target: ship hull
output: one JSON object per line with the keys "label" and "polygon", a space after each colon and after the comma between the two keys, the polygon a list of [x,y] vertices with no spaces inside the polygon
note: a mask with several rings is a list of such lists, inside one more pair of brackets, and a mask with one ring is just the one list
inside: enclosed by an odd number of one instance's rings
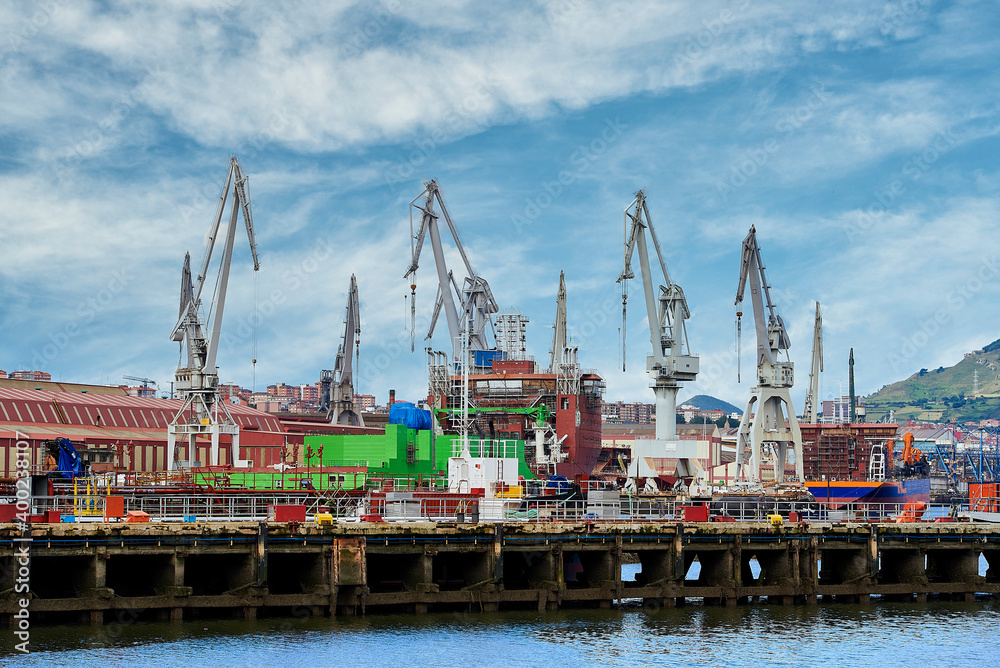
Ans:
{"label": "ship hull", "polygon": [[852,504],[901,504],[921,501],[928,504],[930,500],[930,478],[914,478],[908,479],[881,481],[806,481],[806,486],[818,502],[831,509],[839,509]]}

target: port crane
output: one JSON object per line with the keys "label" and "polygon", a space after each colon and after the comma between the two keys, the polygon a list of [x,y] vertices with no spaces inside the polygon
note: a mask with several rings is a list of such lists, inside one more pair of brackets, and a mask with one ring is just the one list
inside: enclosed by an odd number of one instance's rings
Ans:
{"label": "port crane", "polygon": [[[649,212],[644,191],[640,189],[624,212],[623,224],[624,240],[624,257],[623,270],[617,281],[622,287],[623,372],[624,368],[624,339],[629,279],[635,278],[630,263],[637,249],[653,354],[647,357],[647,371],[654,391],[657,417],[655,439],[649,446],[653,449],[648,453],[635,452],[628,476],[633,485],[636,477],[651,477],[656,474],[644,470],[646,457],[678,457],[677,474],[679,478],[697,478],[701,472],[695,442],[678,440],[676,429],[676,400],[681,382],[695,380],[699,369],[699,357],[691,355],[685,324],[691,315],[683,289],[671,281]],[[653,244],[664,282],[656,288],[651,270],[646,234]]]}
{"label": "port crane", "polygon": [[[443,199],[439,186],[434,179],[424,183],[424,190],[410,202],[411,261],[404,275],[411,280],[411,353],[413,349],[413,332],[416,320],[415,309],[416,274],[423,245],[426,237],[430,238],[438,280],[437,295],[427,339],[431,338],[441,310],[444,310],[448,326],[454,360],[460,360],[463,347],[463,328],[459,310],[465,320],[470,358],[480,351],[495,349],[487,341],[487,328],[496,339],[492,317],[499,309],[487,281],[475,271],[461,242],[456,228]],[[447,266],[438,223],[439,216],[443,216],[467,272],[461,287]],[[420,220],[418,230],[414,232],[414,214],[419,212]],[[435,201],[440,209],[440,214],[435,211]]]}
{"label": "port crane", "polygon": [[321,375],[321,410],[326,410],[326,417],[333,424],[364,426],[364,421],[360,410],[355,401],[355,392],[353,374],[352,353],[356,358],[359,354],[361,328],[360,323],[359,295],[356,277],[352,274],[350,281],[343,334],[336,358],[334,370],[322,370]]}
{"label": "port crane", "polygon": [[[187,443],[189,457],[194,458],[197,438],[211,439],[210,465],[219,465],[219,445],[222,434],[231,436],[231,463],[236,466],[248,466],[250,462],[239,459],[239,428],[218,392],[219,376],[216,364],[231,263],[240,212],[245,225],[255,272],[259,270],[247,176],[234,155],[230,161],[228,174],[208,236],[203,258],[196,277],[192,280],[190,254],[186,253],[182,273],[179,316],[169,338],[182,344],[182,357],[175,375],[175,388],[183,404],[168,426],[168,468],[174,468],[177,440]],[[230,190],[233,201],[222,247],[219,267],[207,315],[202,319],[202,297]]]}
{"label": "port crane", "polygon": [[[793,386],[793,364],[788,357],[790,342],[785,325],[772,300],[754,226],[743,242],[740,276],[735,303],[737,308],[741,308],[745,290],[749,283],[756,334],[757,385],[753,387],[738,430],[736,450],[737,482],[761,483],[761,467],[766,451],[774,453],[774,473],[776,482],[783,483],[788,447],[793,449],[797,479],[803,480],[803,462],[801,433],[788,390]],[[739,332],[742,312],[737,310],[737,326]],[[778,358],[784,352],[784,361]]]}
{"label": "port crane", "polygon": [[567,343],[567,294],[564,271],[561,271],[557,299],[556,316],[553,328],[553,342],[550,357],[550,364],[549,368],[551,373],[557,373],[566,355]]}
{"label": "port crane", "polygon": [[809,388],[804,401],[803,419],[806,423],[815,424],[818,420],[819,388],[819,377],[823,369],[822,317],[819,303],[817,300],[814,327],[814,336],[811,363]]}

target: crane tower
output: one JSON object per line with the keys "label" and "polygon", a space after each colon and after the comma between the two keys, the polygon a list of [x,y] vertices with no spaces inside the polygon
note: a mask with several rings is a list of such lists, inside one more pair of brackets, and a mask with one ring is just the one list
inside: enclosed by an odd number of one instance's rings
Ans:
{"label": "crane tower", "polygon": [[365,426],[360,407],[356,406],[353,376],[353,356],[360,345],[360,316],[358,287],[356,277],[352,274],[350,282],[343,335],[336,358],[334,370],[322,370],[321,375],[321,385],[323,393],[321,400],[321,408],[327,411],[327,418],[333,424]]}
{"label": "crane tower", "polygon": [[[756,236],[755,227],[751,228],[743,242],[741,268],[736,299],[737,308],[741,306],[747,284],[750,288],[756,335],[757,384],[752,390],[738,430],[736,452],[737,482],[762,483],[761,466],[765,456],[774,452],[774,475],[777,482],[783,482],[788,448],[793,448],[797,478],[801,481],[803,477],[802,442],[800,428],[791,402],[789,390],[793,384],[793,363],[787,358],[790,341],[782,319],[772,301]],[[785,360],[778,360],[783,351]],[[742,311],[737,311],[738,320],[742,315]]]}
{"label": "crane tower", "polygon": [[[671,281],[647,206],[644,191],[640,189],[625,211],[623,224],[625,237],[623,270],[617,281],[622,284],[623,302],[623,337],[627,302],[627,281],[635,276],[630,266],[633,253],[637,249],[653,354],[647,357],[647,370],[654,393],[657,417],[655,439],[650,445],[650,453],[635,452],[628,476],[633,482],[636,477],[651,477],[652,471],[646,471],[645,457],[678,457],[677,474],[679,478],[696,478],[701,470],[697,460],[697,444],[692,441],[679,441],[676,431],[676,400],[681,382],[695,380],[699,369],[699,357],[691,355],[685,324],[691,313],[681,287]],[[654,247],[664,283],[656,288],[651,270],[646,236],[647,232]]]}
{"label": "crane tower", "polygon": [[[187,442],[189,458],[194,458],[197,439],[207,437],[211,440],[210,465],[219,465],[220,436],[224,434],[231,436],[231,463],[236,466],[248,466],[250,462],[239,459],[239,428],[226,407],[226,402],[220,400],[218,369],[216,364],[231,263],[239,217],[242,211],[255,271],[259,270],[247,176],[243,171],[236,157],[232,157],[214,220],[209,230],[207,246],[196,279],[192,281],[190,254],[186,254],[182,271],[179,318],[169,337],[187,350],[186,358],[182,357],[175,375],[175,388],[183,404],[168,426],[168,468],[174,468],[177,439]],[[219,232],[231,186],[232,206],[208,317],[202,318],[202,295]]]}

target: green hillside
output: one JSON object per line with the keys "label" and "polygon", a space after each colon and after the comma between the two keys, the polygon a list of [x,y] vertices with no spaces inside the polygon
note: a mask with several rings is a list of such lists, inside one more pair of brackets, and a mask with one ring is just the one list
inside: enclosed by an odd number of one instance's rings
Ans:
{"label": "green hillside", "polygon": [[[1000,339],[978,351],[968,354],[953,366],[934,369],[922,369],[906,379],[886,386],[866,398],[869,421],[878,420],[890,410],[894,410],[896,422],[911,419],[922,421],[949,421],[960,422],[1000,417]],[[978,393],[973,397],[974,379],[978,371]]]}

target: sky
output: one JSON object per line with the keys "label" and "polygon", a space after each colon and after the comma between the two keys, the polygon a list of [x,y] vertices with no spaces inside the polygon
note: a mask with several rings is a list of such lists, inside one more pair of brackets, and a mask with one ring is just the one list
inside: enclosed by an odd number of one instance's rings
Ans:
{"label": "sky", "polygon": [[[823,311],[825,368],[819,385],[822,399],[846,392],[849,349],[854,348],[857,390],[864,395],[925,368],[949,365],[1000,336],[996,305],[1000,290],[1000,107],[1000,16],[994,3],[929,1],[800,3],[760,0],[703,1],[403,2],[264,3],[235,0],[114,3],[52,0],[0,4],[0,368],[46,370],[57,380],[120,385],[123,375],[153,378],[167,392],[180,355],[169,336],[176,319],[184,253],[199,263],[232,155],[248,174],[260,267],[255,277],[244,230],[236,238],[218,358],[221,380],[261,390],[270,382],[313,383],[335,363],[351,274],[358,276],[362,322],[356,389],[384,402],[391,387],[404,399],[426,396],[426,346],[448,347],[444,318],[430,343],[423,341],[438,286],[428,243],[417,279],[415,353],[410,353],[408,265],[411,257],[408,203],[436,178],[476,271],[488,281],[500,307],[528,315],[528,351],[547,366],[560,270],[567,275],[569,332],[583,365],[604,375],[608,400],[653,401],[644,361],[650,345],[638,278],[630,282],[624,372],[621,335],[622,211],[643,188],[670,274],[689,299],[689,346],[701,359],[701,374],[679,394],[707,393],[743,407],[753,384],[753,324],[747,299],[738,347],[734,304],[743,238],[755,226],[774,300],[789,330],[796,375],[792,404],[800,411],[808,382],[816,300]],[[447,263],[458,275],[461,266],[453,241],[445,235]]]}

